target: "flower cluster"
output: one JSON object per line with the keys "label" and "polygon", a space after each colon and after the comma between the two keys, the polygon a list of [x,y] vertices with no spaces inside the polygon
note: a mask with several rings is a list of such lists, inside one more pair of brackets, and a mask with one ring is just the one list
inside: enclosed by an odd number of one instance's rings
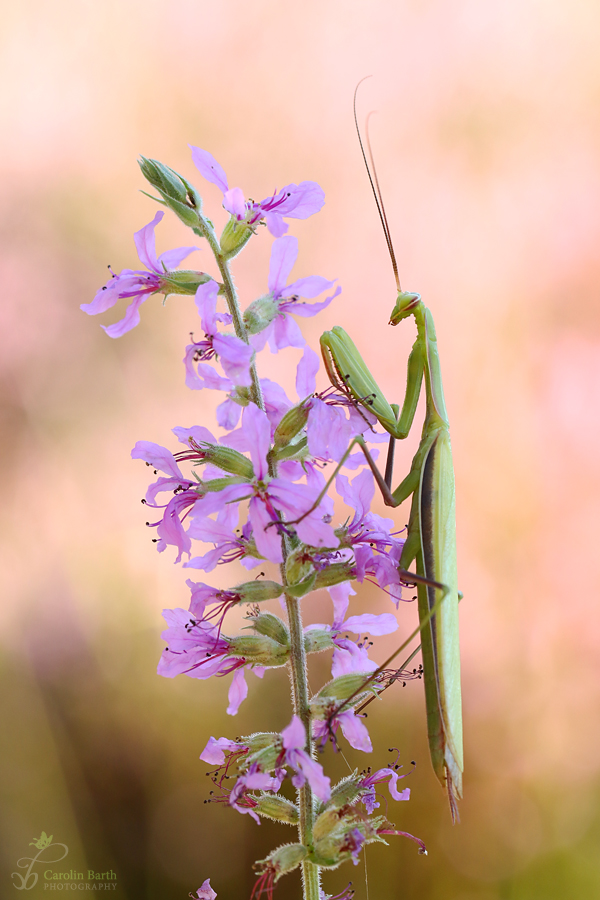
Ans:
{"label": "flower cluster", "polygon": [[[231,188],[222,167],[207,151],[192,147],[192,159],[203,177],[220,189],[229,219],[219,239],[202,211],[202,197],[186,179],[154,160],[141,160],[142,172],[159,194],[158,199],[209,245],[219,269],[219,280],[203,272],[177,268],[196,246],[186,246],[156,256],[154,231],[164,215],[160,212],[134,236],[139,258],[146,269],[116,273],[83,310],[92,315],[107,311],[123,298],[130,301],[122,321],[104,328],[111,337],[119,337],[140,323],[140,305],[153,294],[193,294],[203,337],[192,336],[183,353],[185,383],[191,390],[216,390],[226,395],[217,410],[218,436],[202,425],[172,428],[180,449],[138,440],[131,457],[143,460],[156,475],[144,498],[158,551],[174,553],[175,562],[208,575],[217,567],[238,561],[247,571],[261,566],[260,576],[225,590],[189,578],[189,607],[164,610],[166,643],[157,671],[166,678],[182,674],[199,679],[230,676],[228,714],[235,715],[248,693],[247,671],[262,678],[268,668],[287,667],[306,685],[305,656],[331,650],[331,678],[305,705],[294,709],[290,724],[279,734],[260,732],[235,741],[211,737],[199,758],[217,768],[210,774],[217,790],[210,797],[257,821],[264,817],[299,827],[299,842],[281,846],[262,861],[254,896],[271,893],[277,879],[300,865],[304,871],[333,868],[348,860],[356,863],[363,845],[399,832],[378,810],[376,786],[386,782],[393,800],[408,800],[410,791],[397,789],[398,765],[352,775],[333,787],[315,756],[315,748],[342,735],[354,749],[369,753],[374,748],[359,708],[398,676],[381,670],[369,656],[370,642],[364,637],[391,634],[399,627],[394,613],[347,615],[354,582],[370,581],[389,596],[397,609],[403,594],[398,566],[404,541],[391,520],[370,511],[376,485],[363,451],[348,452],[357,436],[376,459],[376,444],[389,438],[376,430],[377,420],[334,388],[317,392],[318,356],[306,343],[296,319],[315,316],[341,293],[334,281],[318,276],[289,280],[298,255],[298,240],[287,233],[286,219],[305,219],[321,209],[325,195],[315,182],[292,183],[259,202],[249,201],[238,187]],[[273,238],[265,293],[240,309],[228,262],[247,244],[263,221]],[[297,355],[294,399],[277,383],[258,375],[257,356],[268,346],[273,354],[291,348]],[[326,589],[332,604],[332,621],[301,626],[302,597]],[[248,626],[240,636],[225,633],[228,612],[238,606],[246,606]],[[335,522],[333,493],[351,510],[344,520]],[[279,791],[288,778],[298,794],[294,803]],[[195,896],[210,900],[216,896],[207,879]],[[286,620],[262,605],[276,600],[287,613]],[[304,822],[310,818],[310,841]]]}

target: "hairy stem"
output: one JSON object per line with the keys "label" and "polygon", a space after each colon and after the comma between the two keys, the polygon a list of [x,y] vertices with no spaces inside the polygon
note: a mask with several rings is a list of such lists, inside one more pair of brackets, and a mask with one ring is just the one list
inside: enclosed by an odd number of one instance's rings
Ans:
{"label": "hairy stem", "polygon": [[[247,344],[249,344],[248,334],[244,323],[228,261],[221,251],[220,245],[213,228],[205,218],[199,214],[198,218],[199,224],[198,228],[193,228],[194,232],[207,240],[212,251],[222,276],[225,296],[229,311],[231,315],[236,335]],[[251,391],[253,401],[264,411],[264,401],[254,359],[250,365],[250,373],[252,382]]]}
{"label": "hairy stem", "polygon": [[[314,751],[314,744],[311,738],[311,721],[306,660],[300,600],[285,594],[290,634],[290,663],[293,711],[303,722],[308,739],[308,752],[312,755]],[[249,342],[228,262],[224,257],[214,230],[206,219],[199,214],[199,227],[192,229],[200,236],[206,238],[217,262],[223,281],[225,295],[236,333],[245,343]],[[304,846],[311,847],[314,818],[314,806],[311,786],[306,782],[298,792],[299,818],[299,840]],[[320,877],[318,867],[306,860],[302,865],[302,876],[304,900],[319,900]],[[254,361],[251,365],[252,399],[260,409],[265,410],[264,400]],[[289,543],[285,534],[282,538],[283,562],[281,566],[282,585],[287,585],[285,562],[289,553]],[[268,465],[271,478],[276,476],[276,464],[272,462]]]}

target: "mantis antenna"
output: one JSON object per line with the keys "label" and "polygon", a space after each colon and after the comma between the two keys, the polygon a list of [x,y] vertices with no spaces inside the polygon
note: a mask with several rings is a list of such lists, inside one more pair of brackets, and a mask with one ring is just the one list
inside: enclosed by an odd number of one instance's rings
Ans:
{"label": "mantis antenna", "polygon": [[353,109],[356,130],[362,155],[386,240],[398,291],[401,292],[401,287],[395,253],[377,174],[369,136],[369,121],[373,111],[369,113],[366,120],[365,133],[368,155],[368,159],[364,146],[358,121],[356,103],[358,90],[361,84],[372,76],[366,76],[357,83],[354,94]]}

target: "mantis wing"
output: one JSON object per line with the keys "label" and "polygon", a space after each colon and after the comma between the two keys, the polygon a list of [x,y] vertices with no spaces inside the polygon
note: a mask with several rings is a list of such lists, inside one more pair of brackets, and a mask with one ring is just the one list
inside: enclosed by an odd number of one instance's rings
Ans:
{"label": "mantis wing", "polygon": [[[420,552],[417,556],[417,571],[429,579],[447,585],[448,591],[438,611],[422,634],[423,657],[429,742],[433,766],[440,781],[448,790],[451,806],[455,815],[455,799],[462,796],[463,753],[462,748],[462,720],[458,626],[458,593],[457,586],[454,476],[450,440],[447,429],[439,428],[422,465],[419,489]],[[424,618],[436,602],[436,588],[420,584],[418,590],[420,619]]]}

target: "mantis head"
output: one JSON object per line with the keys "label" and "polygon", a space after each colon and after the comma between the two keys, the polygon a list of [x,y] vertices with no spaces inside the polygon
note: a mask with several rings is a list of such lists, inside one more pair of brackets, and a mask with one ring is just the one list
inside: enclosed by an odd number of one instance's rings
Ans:
{"label": "mantis head", "polygon": [[389,324],[396,325],[403,319],[414,313],[415,308],[421,303],[421,295],[417,293],[399,291],[395,306],[391,314]]}

